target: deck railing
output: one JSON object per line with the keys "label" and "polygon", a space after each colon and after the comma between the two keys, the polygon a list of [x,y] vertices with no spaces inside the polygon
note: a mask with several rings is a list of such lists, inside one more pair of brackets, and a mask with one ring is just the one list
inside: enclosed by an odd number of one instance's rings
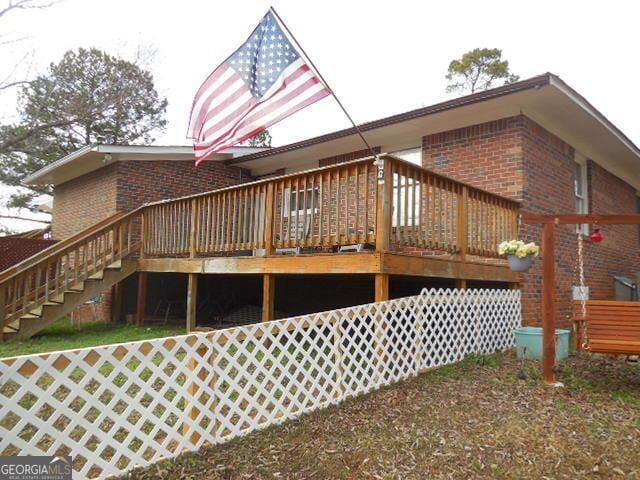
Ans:
{"label": "deck railing", "polygon": [[98,273],[106,267],[122,259],[137,249],[138,245],[133,238],[139,219],[140,209],[127,214],[119,213],[103,221],[76,235],[55,244],[5,271],[0,274],[0,333],[1,339],[5,327],[19,329],[18,325],[14,325],[21,317],[50,302],[60,302],[62,293],[78,287],[79,283]]}
{"label": "deck railing", "polygon": [[374,245],[380,250],[413,248],[464,255],[497,256],[497,244],[504,239],[516,238],[518,203],[514,201],[461,183],[391,156],[384,156],[376,163],[370,158],[241,185],[184,198],[147,205],[144,210],[143,255],[162,257],[203,257],[234,253],[269,254],[278,249],[307,248],[331,250],[341,246],[364,244]]}

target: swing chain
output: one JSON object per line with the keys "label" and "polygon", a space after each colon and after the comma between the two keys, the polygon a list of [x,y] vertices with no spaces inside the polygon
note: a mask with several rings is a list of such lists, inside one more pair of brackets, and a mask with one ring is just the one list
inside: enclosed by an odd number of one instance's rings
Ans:
{"label": "swing chain", "polygon": [[588,331],[587,333],[588,323],[586,319],[587,315],[587,302],[585,288],[583,245],[583,238],[581,232],[578,232],[577,236],[578,252],[578,269],[581,303],[581,319],[582,324],[581,333],[581,345],[583,350],[589,350],[590,348],[588,340]]}

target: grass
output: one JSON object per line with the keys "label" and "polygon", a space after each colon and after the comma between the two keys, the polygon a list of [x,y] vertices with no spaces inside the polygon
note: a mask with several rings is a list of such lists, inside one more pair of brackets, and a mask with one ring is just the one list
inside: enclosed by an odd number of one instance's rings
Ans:
{"label": "grass", "polygon": [[519,361],[512,353],[488,356],[469,356],[461,363],[432,370],[415,378],[300,418],[194,454],[187,454],[129,474],[130,479],[233,479],[237,478],[338,479],[382,478],[401,479],[465,479],[470,478],[511,479],[640,478],[640,456],[634,446],[640,436],[640,366],[627,364],[622,360],[601,359],[583,355],[565,361],[557,373],[565,388],[550,388],[542,384],[538,362]]}
{"label": "grass", "polygon": [[185,334],[184,326],[171,325],[163,326],[137,327],[130,325],[99,322],[81,326],[74,326],[69,319],[62,319],[44,329],[32,338],[20,341],[9,341],[0,343],[0,358],[29,354],[79,348],[163,337],[167,336]]}

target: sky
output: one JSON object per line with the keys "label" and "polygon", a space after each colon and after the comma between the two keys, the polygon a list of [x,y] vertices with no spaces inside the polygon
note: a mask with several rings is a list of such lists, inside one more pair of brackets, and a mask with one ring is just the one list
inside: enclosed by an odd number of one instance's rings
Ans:
{"label": "sky", "polygon": [[[196,90],[208,74],[244,41],[272,4],[358,124],[452,98],[445,91],[448,62],[475,47],[501,48],[513,72],[525,78],[549,71],[556,74],[584,96],[635,143],[640,145],[640,122],[637,118],[640,93],[633,80],[639,78],[637,19],[640,15],[640,2],[625,1],[545,1],[532,2],[482,1],[433,2],[425,1],[367,1],[237,0],[230,2],[198,0],[167,1],[163,0],[64,0],[45,10],[18,12],[4,18],[0,30],[6,36],[25,39],[0,49],[0,65],[12,65],[26,53],[30,53],[30,76],[45,71],[48,64],[59,60],[66,50],[92,46],[131,59],[140,45],[156,53],[149,66],[160,94],[168,98],[168,129],[156,136],[156,144],[187,145],[185,135],[191,103]],[[330,96],[271,128],[274,146],[285,144],[349,126],[349,122]],[[7,94],[0,96],[0,119],[12,118],[16,111],[15,97]]]}

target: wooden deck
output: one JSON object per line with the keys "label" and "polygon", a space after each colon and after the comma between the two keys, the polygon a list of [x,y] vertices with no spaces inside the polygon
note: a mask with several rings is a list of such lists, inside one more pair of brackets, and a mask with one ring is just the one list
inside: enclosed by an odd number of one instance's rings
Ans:
{"label": "wooden deck", "polygon": [[508,270],[504,261],[498,258],[497,246],[501,241],[516,237],[519,206],[517,202],[450,179],[391,156],[380,156],[258,181],[182,198],[148,204],[128,213],[119,214],[59,243],[0,274],[0,318],[4,318],[2,333],[18,334],[23,323],[32,325],[31,332],[52,320],[62,304],[66,310],[81,297],[78,292],[99,290],[101,281],[108,289],[107,280],[132,272],[122,270],[123,260],[136,260],[139,273],[137,318],[142,322],[148,272],[180,272],[189,274],[188,325],[195,326],[195,308],[198,274],[258,274],[264,276],[264,320],[272,317],[275,274],[375,274],[375,300],[388,300],[390,274],[459,279],[462,286],[466,280],[517,282],[518,276]]}
{"label": "wooden deck", "polygon": [[246,184],[183,198],[147,205],[143,210],[142,256],[157,258],[204,258],[222,256],[266,256],[286,252],[318,254],[342,252],[346,247],[358,245],[378,251],[397,251],[421,255],[453,255],[462,261],[469,255],[494,258],[498,257],[497,246],[502,240],[515,237],[517,229],[518,203],[450,179],[396,158],[385,155],[375,164],[371,158]]}

